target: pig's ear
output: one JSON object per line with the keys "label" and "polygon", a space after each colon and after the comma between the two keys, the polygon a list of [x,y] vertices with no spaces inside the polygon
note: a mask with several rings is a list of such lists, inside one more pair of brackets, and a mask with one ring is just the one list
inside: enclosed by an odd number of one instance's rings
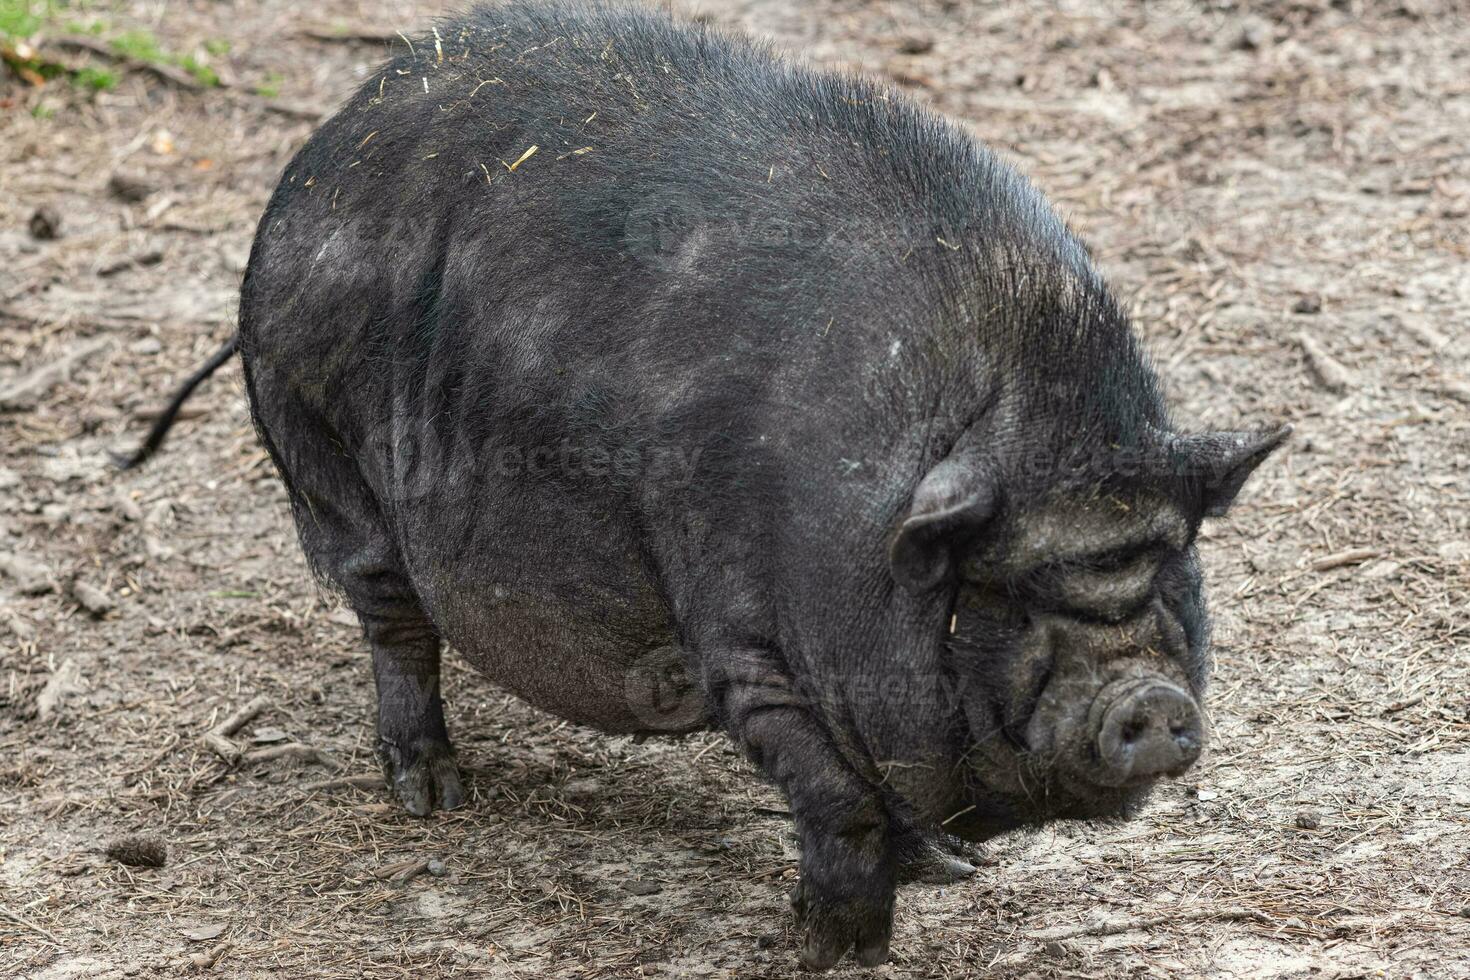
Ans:
{"label": "pig's ear", "polygon": [[997,510],[997,493],[993,481],[983,467],[970,460],[951,458],[938,464],[920,483],[914,494],[909,513],[898,529],[890,548],[891,573],[899,586],[915,594],[934,588],[951,576],[957,552],[976,538]]}
{"label": "pig's ear", "polygon": [[1183,465],[1183,473],[1199,487],[1203,503],[1203,514],[1208,517],[1221,517],[1228,511],[1245,482],[1259,465],[1289,437],[1293,426],[1285,425],[1280,428],[1253,432],[1229,432],[1177,437],[1174,443],[1175,459]]}

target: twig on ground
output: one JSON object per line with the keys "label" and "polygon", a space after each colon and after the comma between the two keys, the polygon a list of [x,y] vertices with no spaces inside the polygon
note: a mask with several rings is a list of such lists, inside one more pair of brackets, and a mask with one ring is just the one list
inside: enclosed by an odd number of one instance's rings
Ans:
{"label": "twig on ground", "polygon": [[317,763],[332,769],[340,768],[336,760],[322,750],[308,744],[297,742],[290,742],[258,749],[244,754],[243,761],[250,763],[264,762],[284,758],[291,758]]}
{"label": "twig on ground", "polygon": [[1184,911],[1146,918],[1115,920],[1069,927],[1062,927],[1029,933],[1028,938],[1040,941],[1054,941],[1086,937],[1100,937],[1156,928],[1166,925],[1189,921],[1253,921],[1269,925],[1276,924],[1267,915],[1253,910],[1241,908],[1218,909],[1206,909],[1194,912]]}
{"label": "twig on ground", "polygon": [[270,698],[264,695],[259,695],[235,712],[229,715],[218,724],[211,731],[216,734],[227,736],[233,735],[270,705]]}
{"label": "twig on ground", "polygon": [[343,27],[339,30],[329,25],[311,25],[303,28],[297,32],[302,37],[322,42],[345,43],[393,43],[401,40],[398,30],[373,28],[366,26]]}
{"label": "twig on ground", "polygon": [[304,784],[302,788],[307,791],[327,791],[339,789],[354,788],[368,789],[381,787],[385,784],[383,777],[378,774],[360,774],[349,776],[315,781]]}
{"label": "twig on ground", "polygon": [[229,715],[203,736],[203,744],[231,765],[237,764],[245,757],[244,750],[230,737],[271,704],[268,696],[260,695]]}
{"label": "twig on ground", "polygon": [[0,390],[0,410],[13,410],[31,408],[54,386],[69,377],[71,369],[78,364],[111,346],[111,338],[104,337],[94,339],[76,346],[56,360],[35,370]]}
{"label": "twig on ground", "polygon": [[[210,414],[208,408],[201,406],[186,406],[180,408],[175,416],[175,421],[188,421],[204,417]],[[133,416],[135,421],[144,422],[152,422],[157,420],[163,413],[165,406],[155,406],[138,410]]]}
{"label": "twig on ground", "polygon": [[315,123],[320,121],[331,112],[330,108],[314,105],[302,105],[271,99],[237,90],[226,90],[223,94],[230,102],[294,119]]}
{"label": "twig on ground", "polygon": [[1298,342],[1306,358],[1308,367],[1315,379],[1322,388],[1334,394],[1340,394],[1346,391],[1353,381],[1352,374],[1340,363],[1333,358],[1309,335],[1304,332],[1298,335]]}
{"label": "twig on ground", "polygon": [[0,915],[17,924],[29,929],[42,936],[51,942],[59,946],[63,944],[56,935],[5,907],[0,905]]}
{"label": "twig on ground", "polygon": [[395,883],[405,883],[427,870],[430,863],[428,859],[409,859],[380,867],[372,871],[375,877],[391,881]]}
{"label": "twig on ground", "polygon": [[232,949],[234,944],[226,940],[207,952],[197,952],[190,955],[190,962],[196,969],[212,969],[227,952]]}
{"label": "twig on ground", "polygon": [[1370,548],[1358,548],[1327,556],[1312,563],[1311,567],[1313,571],[1327,571],[1349,566],[1357,565],[1381,556],[1382,550]]}
{"label": "twig on ground", "polygon": [[131,269],[156,265],[162,262],[165,254],[159,249],[149,249],[142,252],[119,259],[97,270],[98,277],[106,278]]}

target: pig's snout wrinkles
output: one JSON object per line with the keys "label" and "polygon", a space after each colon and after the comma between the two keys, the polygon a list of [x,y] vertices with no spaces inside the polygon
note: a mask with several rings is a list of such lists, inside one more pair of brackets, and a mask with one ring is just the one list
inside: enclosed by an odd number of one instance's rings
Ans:
{"label": "pig's snout wrinkles", "polygon": [[1189,684],[1180,661],[1184,653],[1181,631],[1171,627],[1167,616],[1154,609],[1124,624],[1094,625],[1059,615],[1046,617],[1034,635],[1030,663],[1044,662],[1050,670],[1019,740],[1027,754],[1080,797],[1141,789],[1163,778],[1180,776],[1198,760],[1207,737],[1203,710]]}
{"label": "pig's snout wrinkles", "polygon": [[1087,728],[1099,762],[1091,777],[1101,785],[1120,786],[1165,776],[1178,776],[1198,759],[1203,743],[1202,717],[1194,698],[1164,676],[1154,675],[1121,679],[1105,686],[1093,701]]}

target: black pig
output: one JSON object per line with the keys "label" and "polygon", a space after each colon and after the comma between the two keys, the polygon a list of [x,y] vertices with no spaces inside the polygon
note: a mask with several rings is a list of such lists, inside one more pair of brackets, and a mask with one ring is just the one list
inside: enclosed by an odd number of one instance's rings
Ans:
{"label": "black pig", "polygon": [[804,851],[794,905],[805,929],[803,963],[825,969],[851,950],[863,965],[887,958],[894,894],[905,863],[951,832],[976,840],[1050,819],[1127,816],[1158,779],[1188,769],[1202,749],[1208,627],[1194,541],[1202,519],[1223,514],[1249,474],[1289,431],[1184,436],[1171,425],[1152,367],[1085,250],[1034,188],[964,132],[878,85],[794,66],[749,43],[642,12],[538,2],[479,9],[415,39],[309,140],[287,169],[260,223],[243,288],[238,341],[257,430],[285,480],[306,555],[359,613],[374,657],[381,759],[396,796],[415,815],[463,801],[439,695],[439,652],[446,641],[497,683],[560,717],[613,734],[722,728],[788,796]]}

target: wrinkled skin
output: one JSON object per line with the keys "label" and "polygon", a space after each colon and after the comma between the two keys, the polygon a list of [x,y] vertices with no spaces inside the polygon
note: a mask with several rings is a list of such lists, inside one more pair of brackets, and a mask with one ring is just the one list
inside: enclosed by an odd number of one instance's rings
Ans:
{"label": "wrinkled skin", "polygon": [[1186,769],[1202,746],[1208,627],[1193,541],[1203,518],[1224,512],[1248,475],[1285,433],[1178,435],[1133,333],[1080,245],[1034,189],[965,134],[873,85],[781,66],[763,51],[645,14],[517,5],[442,24],[372,78],[291,162],[261,222],[242,292],[240,340],[254,420],[287,485],[306,555],[360,614],[377,678],[380,754],[394,794],[416,815],[465,800],[439,698],[439,650],[446,640],[496,683],[571,721],[616,734],[722,728],[788,797],[802,846],[801,879],[793,899],[808,968],[887,958],[896,883],[972,872],[952,834],[975,839],[1055,818],[1126,816],[1157,780]]}

